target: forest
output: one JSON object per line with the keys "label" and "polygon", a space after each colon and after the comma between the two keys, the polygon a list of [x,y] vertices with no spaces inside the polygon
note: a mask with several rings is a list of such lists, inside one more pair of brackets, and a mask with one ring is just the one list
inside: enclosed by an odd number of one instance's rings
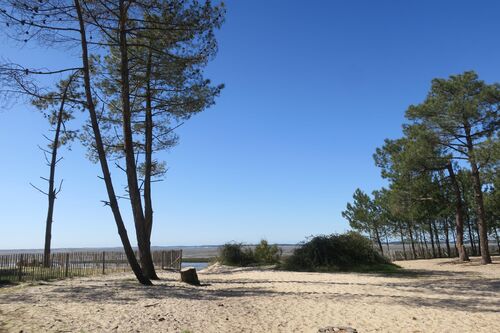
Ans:
{"label": "forest", "polygon": [[500,175],[498,171],[500,160],[499,125],[500,83],[488,84],[480,80],[475,72],[469,71],[443,79],[434,79],[425,100],[419,104],[409,106],[405,113],[406,123],[402,125],[403,137],[395,139],[386,139],[382,147],[377,148],[373,156],[375,163],[388,185],[369,194],[358,188],[353,195],[353,200],[342,213],[353,229],[368,234],[383,254],[383,243],[398,241],[402,244],[405,257],[418,258],[418,248],[423,246],[432,257],[450,256],[456,252],[461,261],[467,261],[469,255],[481,255],[483,265],[491,262],[490,243],[500,251],[499,231],[500,223]]}

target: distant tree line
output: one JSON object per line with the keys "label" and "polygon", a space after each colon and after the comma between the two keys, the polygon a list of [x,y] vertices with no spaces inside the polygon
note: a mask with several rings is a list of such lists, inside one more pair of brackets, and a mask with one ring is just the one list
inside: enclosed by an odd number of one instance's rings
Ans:
{"label": "distant tree line", "polygon": [[[407,121],[403,126],[403,137],[396,139],[386,139],[384,145],[376,150],[374,157],[375,163],[381,170],[382,177],[388,181],[388,186],[375,191],[370,195],[359,189],[355,191],[352,202],[348,204],[342,214],[348,221],[353,229],[367,234],[373,240],[380,252],[384,253],[383,244],[396,240],[402,243],[405,255],[407,251],[417,258],[418,247],[425,247],[434,257],[449,256],[455,246],[460,260],[467,261],[469,254],[480,255],[483,264],[492,263],[488,245],[494,241],[500,252],[499,230],[500,226],[500,176],[498,169],[500,162],[499,121],[500,95],[500,84],[488,84],[478,78],[475,72],[464,72],[463,74],[451,76],[447,79],[434,79],[427,97],[422,103],[410,106],[406,112]],[[470,254],[464,246],[464,242],[470,243]]]}

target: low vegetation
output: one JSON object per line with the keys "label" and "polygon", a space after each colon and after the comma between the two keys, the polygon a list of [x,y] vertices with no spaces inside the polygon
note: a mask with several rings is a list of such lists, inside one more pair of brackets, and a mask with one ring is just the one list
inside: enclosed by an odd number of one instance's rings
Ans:
{"label": "low vegetation", "polygon": [[356,271],[360,272],[375,271],[386,272],[395,271],[399,269],[398,265],[391,264],[389,260],[374,249],[369,239],[356,232],[349,232],[344,234],[323,235],[314,237],[297,248],[292,255],[285,259],[281,267],[286,270],[301,271],[333,272],[336,271]]}
{"label": "low vegetation", "polygon": [[282,252],[280,248],[275,244],[271,245],[270,246],[266,240],[261,240],[260,244],[256,246],[253,252],[255,261],[262,264],[275,264],[279,262],[281,257]]}
{"label": "low vegetation", "polygon": [[270,246],[266,240],[262,240],[254,249],[241,243],[227,243],[221,246],[219,250],[219,256],[218,260],[223,264],[233,266],[269,265],[279,263],[281,258],[281,249],[275,244]]}

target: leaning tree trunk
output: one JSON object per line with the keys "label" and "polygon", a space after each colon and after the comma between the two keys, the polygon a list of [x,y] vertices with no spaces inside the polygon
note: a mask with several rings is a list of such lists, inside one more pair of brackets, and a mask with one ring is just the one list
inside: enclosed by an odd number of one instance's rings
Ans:
{"label": "leaning tree trunk", "polygon": [[67,92],[73,78],[73,75],[65,86],[57,116],[57,120],[54,138],[52,142],[52,146],[50,166],[50,171],[48,181],[49,185],[47,194],[48,198],[48,207],[46,221],[45,242],[44,246],[43,267],[50,267],[51,239],[51,235],[53,220],[53,215],[56,196],[56,191],[54,183],[55,181],[55,175],[56,165],[58,161],[57,156],[59,144],[59,138],[63,120],[63,116]]}
{"label": "leaning tree trunk", "polygon": [[464,127],[465,129],[468,153],[468,158],[471,168],[471,172],[472,176],[477,215],[477,221],[479,236],[481,255],[481,264],[488,264],[492,262],[491,257],[489,253],[486,216],[485,212],[482,188],[479,171],[475,157],[475,153],[472,139],[470,126],[467,122]]}
{"label": "leaning tree trunk", "polygon": [[460,262],[461,261],[468,261],[469,259],[465,248],[463,242],[463,235],[464,231],[463,229],[464,225],[463,206],[461,190],[454,172],[453,167],[450,162],[447,167],[453,188],[455,196],[455,209],[456,231],[456,245]]}
{"label": "leaning tree trunk", "polygon": [[129,65],[127,35],[127,21],[128,15],[126,6],[123,0],[119,0],[119,35],[120,65],[122,116],[123,134],[128,191],[133,214],[140,259],[143,272],[148,277],[155,275],[153,262],[151,254],[146,230],[146,226],[138,180],[137,175],[137,168],[135,160],[134,147],[131,122],[130,90],[129,75]]}
{"label": "leaning tree trunk", "polygon": [[140,283],[146,285],[152,285],[151,281],[144,275],[135,255],[129,239],[127,233],[119,208],[117,198],[114,189],[103,143],[100,130],[96,111],[91,89],[89,60],[85,26],[80,0],[74,0],[74,2],[80,27],[81,43],[84,80],[84,86],[86,98],[86,106],[89,111],[90,117],[95,143],[95,148],[97,151],[109,200],[109,205],[112,211],[118,231],[121,240],[129,263],[133,272]]}

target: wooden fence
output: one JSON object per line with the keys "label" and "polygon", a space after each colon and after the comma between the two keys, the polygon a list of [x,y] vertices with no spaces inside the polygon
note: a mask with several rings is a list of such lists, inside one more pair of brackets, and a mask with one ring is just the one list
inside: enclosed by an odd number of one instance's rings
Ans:
{"label": "wooden fence", "polygon": [[[127,272],[131,270],[124,252],[70,252],[66,253],[60,252],[52,253],[49,267],[43,267],[43,253],[19,253],[0,255],[0,281],[27,281],[57,279],[79,276],[84,276],[120,272]],[[180,270],[182,262],[182,250],[172,250],[168,251],[152,251],[154,265],[157,269]]]}

